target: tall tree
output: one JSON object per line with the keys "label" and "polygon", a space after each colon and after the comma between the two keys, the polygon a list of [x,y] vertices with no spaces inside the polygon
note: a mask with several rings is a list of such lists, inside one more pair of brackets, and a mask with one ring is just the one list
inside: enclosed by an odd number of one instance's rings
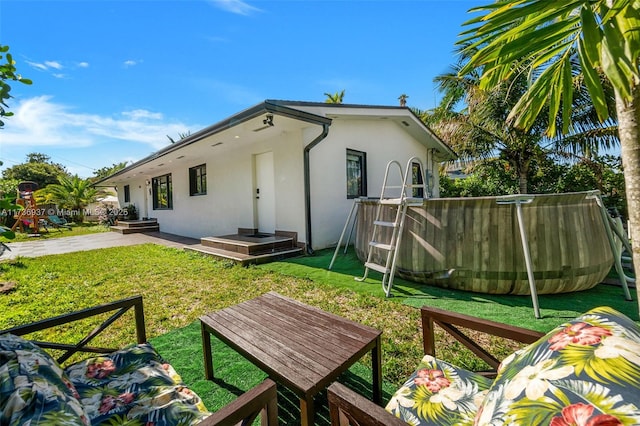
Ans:
{"label": "tall tree", "polygon": [[189,131],[185,132],[179,132],[178,135],[178,139],[176,140],[171,137],[172,136],[166,135],[169,140],[171,144],[173,144],[177,142],[182,140],[191,135],[191,132]]}
{"label": "tall tree", "polygon": [[123,161],[125,162],[115,163],[111,166],[104,167],[97,169],[94,173],[94,177],[91,179],[94,181],[105,178],[123,169],[127,166],[127,161]]}
{"label": "tall tree", "polygon": [[14,179],[20,181],[31,181],[35,182],[42,188],[50,184],[58,183],[58,176],[68,176],[66,168],[61,164],[52,162],[49,156],[39,153],[31,153],[27,155],[26,162],[4,169],[1,176],[5,179]]}
{"label": "tall tree", "polygon": [[[508,116],[519,127],[526,129],[531,127],[540,114],[547,110],[550,118],[546,134],[552,135],[556,132],[557,116],[562,117],[562,133],[568,133],[571,123],[571,107],[575,90],[573,83],[574,61],[579,62],[581,72],[592,102],[601,121],[607,120],[613,113],[608,106],[600,75],[606,76],[614,91],[628,207],[631,236],[637,242],[640,237],[640,0],[577,0],[557,2],[542,0],[502,0],[470,10],[481,14],[464,25],[472,27],[464,32],[461,44],[469,43],[469,49],[476,49],[469,62],[461,71],[461,76],[475,68],[481,68],[481,87],[494,87],[520,70],[513,64],[528,59],[532,64],[528,76],[531,84]],[[633,264],[640,269],[640,244],[633,244]]]}
{"label": "tall tree", "polygon": [[[525,131],[510,124],[506,119],[511,109],[526,86],[526,79],[519,75],[488,90],[479,89],[479,76],[473,71],[463,76],[458,76],[458,71],[468,58],[461,54],[459,64],[453,67],[452,72],[442,74],[434,79],[440,91],[444,93],[443,101],[434,112],[431,126],[441,138],[449,142],[453,149],[464,159],[474,161],[479,159],[484,160],[499,157],[505,161],[516,171],[519,181],[519,193],[528,193],[528,176],[532,161],[548,155],[548,151],[542,147],[543,135],[540,124]],[[454,107],[460,103],[464,103],[465,107],[458,111]]]}
{"label": "tall tree", "polygon": [[1,117],[9,117],[13,115],[13,113],[7,110],[8,106],[6,101],[12,97],[10,94],[11,88],[10,84],[6,81],[14,81],[29,85],[33,83],[30,79],[22,78],[17,72],[13,58],[9,52],[9,46],[0,44],[0,60],[2,60],[4,54],[5,62],[0,64],[0,129],[4,127],[4,122]]}
{"label": "tall tree", "polygon": [[336,92],[335,94],[328,93],[324,93],[324,94],[327,98],[325,99],[325,103],[336,104],[342,104],[345,93],[345,89],[340,92]]}
{"label": "tall tree", "polygon": [[[580,88],[573,100],[571,117],[574,123],[570,135],[557,134],[552,138],[545,136],[545,129],[548,125],[549,115],[539,115],[530,128],[522,129],[506,118],[528,88],[527,69],[530,64],[529,60],[515,65],[522,71],[514,74],[490,88],[481,88],[481,75],[478,69],[472,69],[465,75],[460,74],[474,51],[465,46],[460,51],[457,62],[449,72],[439,75],[434,79],[443,95],[441,104],[431,112],[429,125],[464,159],[474,160],[501,157],[519,175],[519,193],[529,193],[528,176],[533,161],[543,161],[544,157],[551,155],[574,155],[587,156],[596,155],[601,148],[609,148],[617,143],[616,123],[613,119],[603,125],[598,121],[595,110],[585,98],[586,91],[579,78],[575,78],[574,84]],[[607,90],[608,99],[613,106],[613,91]]]}

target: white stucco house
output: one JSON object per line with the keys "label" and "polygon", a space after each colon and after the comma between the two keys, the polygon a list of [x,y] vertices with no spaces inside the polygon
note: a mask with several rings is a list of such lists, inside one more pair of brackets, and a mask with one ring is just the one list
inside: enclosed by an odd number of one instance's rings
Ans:
{"label": "white stucco house", "polygon": [[141,218],[156,218],[163,232],[196,238],[237,233],[241,229],[264,233],[279,231],[295,233],[299,242],[309,250],[326,248],[336,244],[354,199],[362,196],[379,197],[386,164],[394,159],[404,165],[411,157],[417,156],[425,166],[431,195],[438,196],[438,164],[455,158],[455,153],[445,144],[407,107],[336,104],[309,102],[266,100],[172,144],[102,180],[97,186],[116,186],[120,206],[135,205]]}

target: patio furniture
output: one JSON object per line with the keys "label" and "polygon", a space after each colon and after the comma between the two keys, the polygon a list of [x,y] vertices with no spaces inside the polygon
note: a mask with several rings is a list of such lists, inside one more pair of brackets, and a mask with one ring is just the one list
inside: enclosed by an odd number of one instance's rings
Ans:
{"label": "patio furniture", "polygon": [[66,221],[67,220],[56,215],[48,215],[47,218],[48,222],[49,222],[56,228],[62,228],[71,229],[71,228],[70,224]]}
{"label": "patio furniture", "polygon": [[[485,425],[518,424],[640,424],[640,327],[624,315],[608,307],[597,308],[563,324],[546,334],[433,308],[422,307],[422,319],[425,356],[409,379],[395,393],[384,409],[339,383],[332,384],[327,390],[332,425],[430,425],[471,424]],[[495,379],[465,370],[435,358],[434,323],[439,325],[497,370]],[[465,334],[460,327],[531,344],[512,354],[501,363]]]}
{"label": "patio furniture", "polygon": [[207,379],[214,379],[210,334],[214,335],[264,371],[277,382],[292,390],[300,399],[301,425],[314,425],[313,397],[324,389],[366,353],[371,352],[373,376],[373,401],[381,403],[381,384],[380,331],[374,329],[285,297],[273,291],[259,297],[201,317],[205,373]]}
{"label": "patio furniture", "polygon": [[[242,395],[215,413],[208,412],[197,394],[188,389],[171,365],[164,360],[146,340],[142,296],[131,298],[0,331],[0,424],[57,424],[76,425],[99,424],[152,424],[209,425],[250,424],[260,415],[263,425],[277,425],[276,384],[268,379]],[[45,330],[79,320],[103,318],[108,313],[112,314],[76,344],[24,340],[22,336]],[[133,307],[137,343],[121,349],[88,346],[94,338]],[[72,356],[79,352],[95,353],[93,357],[61,367]],[[63,353],[55,361],[44,349]]]}

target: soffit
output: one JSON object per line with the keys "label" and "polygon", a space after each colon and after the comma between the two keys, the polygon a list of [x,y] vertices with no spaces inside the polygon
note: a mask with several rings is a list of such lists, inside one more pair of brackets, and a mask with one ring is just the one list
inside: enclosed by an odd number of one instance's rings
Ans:
{"label": "soffit", "polygon": [[226,152],[272,139],[279,140],[283,134],[299,132],[313,124],[291,118],[274,114],[272,124],[265,123],[267,115],[266,113],[215,133],[196,140],[191,143],[180,146],[173,151],[169,145],[159,152],[166,151],[158,156],[110,178],[99,185],[116,184],[122,184],[142,178],[146,179],[168,173],[178,167],[193,167],[205,163],[212,156],[223,156]]}

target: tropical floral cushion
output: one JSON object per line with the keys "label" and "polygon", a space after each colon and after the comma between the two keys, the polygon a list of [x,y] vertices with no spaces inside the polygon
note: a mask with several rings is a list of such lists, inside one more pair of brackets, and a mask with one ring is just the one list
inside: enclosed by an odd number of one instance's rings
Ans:
{"label": "tropical floral cushion", "polygon": [[544,424],[554,426],[579,425],[640,425],[640,327],[624,315],[610,308],[604,307],[595,309],[557,328],[533,344],[513,354],[502,362],[497,376],[478,413],[476,423],[481,425]]}
{"label": "tropical floral cushion", "polygon": [[127,424],[136,425],[188,425],[197,423],[209,414],[198,395],[185,387],[181,379],[172,366],[164,361],[150,344],[143,344],[128,347],[105,356],[95,357],[69,366],[65,371],[79,393],[81,401],[93,425]]}
{"label": "tropical floral cushion", "polygon": [[412,425],[435,425],[472,424],[478,408],[491,384],[491,380],[472,372],[459,368],[430,356],[426,354],[407,382],[395,393],[387,405],[386,410],[408,423]]}
{"label": "tropical floral cushion", "polygon": [[36,345],[20,337],[9,334],[2,334],[0,338],[0,425],[18,425],[29,424],[33,426],[38,425],[89,425],[89,419],[77,398],[77,392],[75,388],[58,364],[49,355]]}

